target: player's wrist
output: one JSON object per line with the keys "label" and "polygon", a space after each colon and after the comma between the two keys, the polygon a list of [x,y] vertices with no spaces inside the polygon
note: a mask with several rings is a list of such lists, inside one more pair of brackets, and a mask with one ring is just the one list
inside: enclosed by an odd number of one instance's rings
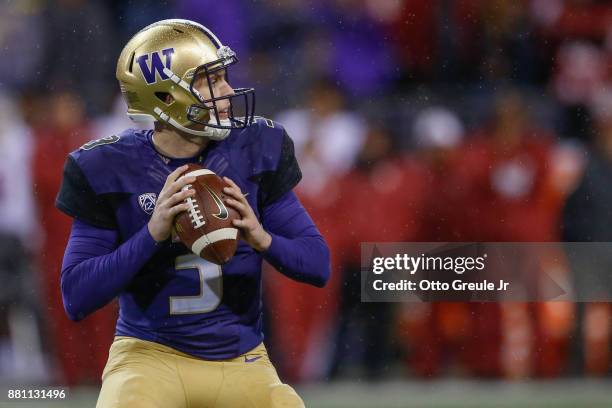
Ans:
{"label": "player's wrist", "polygon": [[255,240],[253,247],[256,251],[260,252],[264,252],[268,250],[270,248],[272,240],[272,236],[262,228],[261,227],[261,232],[259,238]]}
{"label": "player's wrist", "polygon": [[157,244],[161,243],[166,240],[169,236],[164,237],[162,233],[149,222],[147,225],[147,230],[148,228],[149,233],[153,239]]}

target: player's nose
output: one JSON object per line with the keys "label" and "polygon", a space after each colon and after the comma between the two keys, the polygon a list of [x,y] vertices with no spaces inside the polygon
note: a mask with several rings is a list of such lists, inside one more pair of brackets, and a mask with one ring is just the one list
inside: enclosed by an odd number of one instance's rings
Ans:
{"label": "player's nose", "polygon": [[221,96],[225,96],[234,94],[234,90],[229,83],[225,80],[223,80],[220,87]]}
{"label": "player's nose", "polygon": [[[220,95],[218,96],[225,96],[232,95],[235,93],[233,88],[231,87],[227,81],[223,81],[223,82],[220,87]],[[225,99],[221,99],[223,100],[218,101],[218,108],[221,110],[228,108],[230,104],[229,100]]]}

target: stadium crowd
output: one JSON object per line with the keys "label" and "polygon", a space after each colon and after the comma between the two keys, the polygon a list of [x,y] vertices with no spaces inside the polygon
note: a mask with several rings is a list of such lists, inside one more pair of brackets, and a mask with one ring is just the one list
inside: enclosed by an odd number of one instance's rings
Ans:
{"label": "stadium crowd", "polygon": [[98,382],[113,335],[117,307],[111,304],[78,324],[67,320],[61,301],[58,275],[71,220],[53,207],[66,154],[86,142],[131,127],[114,75],[119,48],[136,30],[162,18],[189,18],[208,26],[236,51],[241,62],[230,72],[232,84],[256,87],[257,113],[282,123],[293,138],[304,177],[296,191],[330,245],[334,274],[324,290],[303,286],[269,270],[266,276],[267,342],[281,375],[289,381],[315,381],[347,377],[375,380],[393,376],[470,376],[515,378],[610,374],[611,312],[608,303],[361,303],[359,242],[392,241],[611,241],[612,125],[612,4],[595,0],[307,0],[226,0],[215,5],[195,0],[154,1],[28,0],[5,1],[0,11],[0,269],[0,378],[45,376],[50,381],[68,384]]}

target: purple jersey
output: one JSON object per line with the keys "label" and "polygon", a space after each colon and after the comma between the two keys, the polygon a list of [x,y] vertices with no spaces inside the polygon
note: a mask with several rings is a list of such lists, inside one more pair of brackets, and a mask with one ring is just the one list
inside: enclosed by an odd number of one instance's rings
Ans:
{"label": "purple jersey", "polygon": [[[64,178],[56,207],[91,227],[117,231],[117,247],[144,229],[153,211],[156,196],[162,188],[169,173],[186,162],[196,162],[220,175],[229,177],[238,184],[263,225],[272,235],[278,255],[269,260],[280,270],[293,261],[287,258],[312,249],[312,241],[293,241],[289,237],[273,234],[283,229],[274,219],[275,210],[281,219],[287,211],[278,203],[290,196],[295,197],[290,191],[300,180],[301,174],[294,155],[292,142],[282,127],[268,119],[258,118],[254,124],[243,130],[235,130],[223,141],[211,142],[201,154],[191,159],[173,159],[163,156],[155,150],[152,141],[153,131],[126,130],[120,134],[90,142],[69,155],[64,172]],[[262,341],[261,273],[262,255],[240,240],[235,256],[226,264],[220,267],[195,256],[181,243],[164,242],[118,294],[120,310],[116,334],[157,342],[199,357],[212,360],[232,358],[253,348]],[[300,205],[298,210],[304,213],[307,225],[298,227],[299,231],[314,230],[319,239],[320,235]],[[329,274],[328,252],[318,252],[326,262],[324,276]],[[300,271],[294,279],[308,281]]]}

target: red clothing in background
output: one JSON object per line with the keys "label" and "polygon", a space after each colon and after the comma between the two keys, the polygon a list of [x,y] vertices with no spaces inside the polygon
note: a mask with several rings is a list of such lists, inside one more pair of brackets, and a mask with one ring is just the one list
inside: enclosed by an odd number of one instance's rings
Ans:
{"label": "red clothing in background", "polygon": [[317,288],[294,281],[273,270],[268,264],[265,269],[265,298],[269,307],[268,312],[271,324],[274,347],[278,358],[279,371],[290,381],[296,381],[322,378],[328,365],[329,343],[338,306],[337,290],[341,282],[338,271],[342,256],[341,243],[344,235],[339,216],[344,211],[338,206],[343,202],[338,180],[330,178],[319,192],[310,194],[297,188],[297,192],[300,200],[326,241],[330,250],[332,266],[330,279],[324,288]]}
{"label": "red clothing in background", "polygon": [[68,153],[87,141],[88,129],[78,128],[71,131],[55,131],[51,129],[38,129],[35,133],[35,149],[33,159],[33,176],[37,206],[44,235],[41,253],[38,260],[44,296],[45,311],[48,325],[47,329],[51,336],[51,346],[63,373],[63,383],[73,385],[85,382],[99,382],[103,368],[107,360],[108,350],[113,339],[116,316],[115,307],[107,307],[78,323],[71,322],[67,317],[63,308],[60,284],[61,267],[65,246],[70,232],[72,220],[54,207],[55,199],[61,183],[64,163]]}
{"label": "red clothing in background", "polygon": [[504,144],[482,134],[477,134],[470,139],[461,153],[461,163],[457,166],[458,176],[465,184],[469,194],[469,203],[464,203],[466,207],[460,206],[465,212],[462,218],[463,236],[471,241],[493,242],[498,241],[549,241],[554,239],[557,222],[556,216],[548,213],[549,205],[547,201],[549,191],[550,153],[553,146],[551,139],[541,136],[527,135],[514,144]]}

